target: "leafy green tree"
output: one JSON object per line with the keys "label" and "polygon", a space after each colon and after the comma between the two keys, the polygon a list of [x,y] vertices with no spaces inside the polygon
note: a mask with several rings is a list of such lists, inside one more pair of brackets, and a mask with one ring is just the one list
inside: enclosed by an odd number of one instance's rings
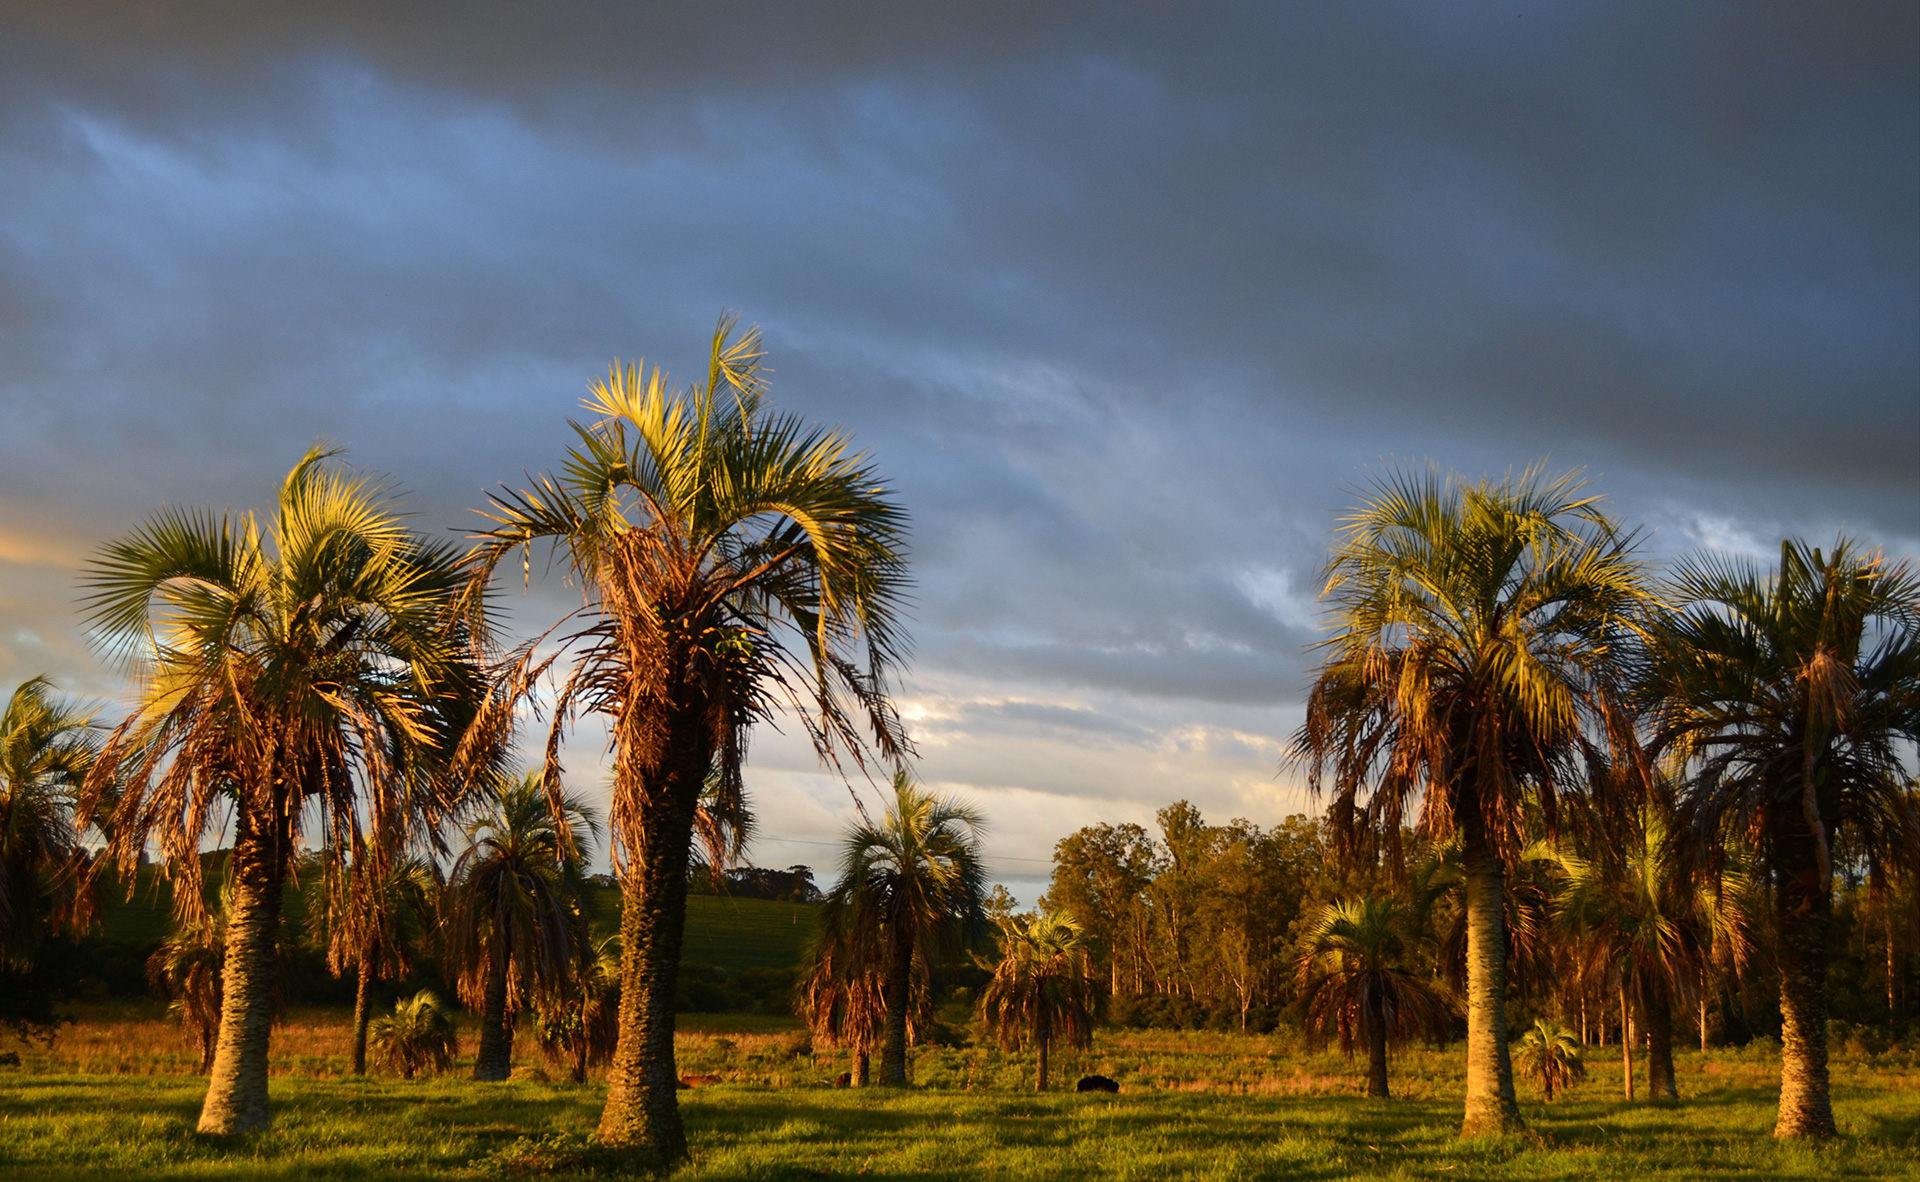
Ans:
{"label": "leafy green tree", "polygon": [[434,992],[424,989],[411,998],[397,999],[392,1013],[372,1020],[370,1036],[374,1050],[404,1079],[412,1080],[417,1072],[429,1067],[437,1073],[450,1071],[459,1049],[457,1035],[451,1015]]}
{"label": "leafy green tree", "polygon": [[1151,912],[1144,900],[1157,872],[1157,851],[1151,836],[1138,824],[1101,824],[1078,830],[1056,844],[1047,900],[1051,905],[1068,912],[1085,931],[1096,956],[1107,960],[1110,994],[1146,993],[1153,983],[1150,962]]}
{"label": "leafy green tree", "polygon": [[1365,1045],[1368,1056],[1368,1096],[1375,1098],[1389,1097],[1387,1047],[1402,1046],[1414,1036],[1436,1033],[1446,1019],[1449,1007],[1433,988],[1403,966],[1412,948],[1404,910],[1392,899],[1366,895],[1362,899],[1325,905],[1307,926],[1295,964],[1305,1032],[1321,1039],[1337,1036],[1341,1050],[1351,1058],[1357,1045]]}
{"label": "leafy green tree", "polygon": [[1507,973],[1502,884],[1509,864],[1527,842],[1527,809],[1537,806],[1551,823],[1555,786],[1572,779],[1592,733],[1602,728],[1618,653],[1644,595],[1632,537],[1616,528],[1574,475],[1552,480],[1531,468],[1516,479],[1466,484],[1428,474],[1385,479],[1346,518],[1330,560],[1325,593],[1335,627],[1295,745],[1316,791],[1331,777],[1331,819],[1348,840],[1369,832],[1397,849],[1405,814],[1417,804],[1421,829],[1436,839],[1457,835],[1461,844],[1467,918],[1467,1076],[1463,1135],[1519,1129],[1505,1022]]}
{"label": "leafy green tree", "polygon": [[1651,712],[1655,748],[1684,765],[1680,817],[1719,849],[1743,839],[1770,877],[1778,942],[1783,1024],[1782,1077],[1777,1137],[1827,1137],[1834,1134],[1827,1064],[1827,968],[1837,847],[1910,872],[1920,858],[1920,818],[1907,794],[1912,745],[1920,740],[1920,582],[1913,568],[1841,538],[1829,554],[1794,540],[1783,544],[1778,568],[1765,572],[1741,558],[1707,557],[1683,563],[1674,571],[1668,596],[1673,605],[1650,636],[1642,681],[1645,705]]}
{"label": "leafy green tree", "polygon": [[562,475],[494,498],[495,525],[474,549],[473,601],[479,603],[498,565],[536,542],[551,542],[586,598],[555,651],[529,645],[516,684],[530,687],[557,661],[573,661],[558,697],[548,748],[548,786],[556,785],[560,728],[581,711],[605,716],[613,736],[615,769],[610,821],[613,862],[623,891],[620,1036],[599,1131],[601,1141],[672,1161],[686,1155],[673,1052],[674,1002],[685,918],[688,861],[704,784],[711,772],[736,800],[749,728],[784,699],[824,757],[904,759],[907,741],[888,699],[888,681],[904,654],[897,613],[905,587],[904,516],[876,471],[841,432],[822,430],[767,408],[758,331],[732,339],[733,320],[723,319],[714,336],[705,383],[673,392],[661,371],[615,367],[587,404],[596,421],[579,426]]}
{"label": "leafy green tree", "polygon": [[1031,1047],[1036,1055],[1035,1091],[1044,1093],[1048,1089],[1050,1053],[1055,1041],[1080,1050],[1089,1047],[1098,991],[1085,932],[1071,917],[1053,910],[1030,917],[1013,917],[1001,924],[1001,952],[991,979],[981,990],[979,1005],[982,1019],[1004,1049]]}
{"label": "leafy green tree", "polygon": [[480,1039],[472,1078],[484,1082],[504,1081],[510,1075],[513,1032],[519,1013],[535,1008],[542,996],[562,989],[573,957],[585,855],[580,836],[591,837],[599,829],[596,814],[579,798],[562,794],[554,812],[539,773],[490,786],[478,815],[467,827],[468,847],[455,862],[447,895],[446,941],[461,999],[480,1014]]}
{"label": "leafy green tree", "polygon": [[227,817],[233,835],[233,910],[226,929],[220,1030],[199,1129],[221,1135],[264,1129],[270,1124],[267,1078],[276,943],[289,864],[305,830],[317,825],[331,851],[354,849],[363,826],[378,830],[415,804],[402,795],[422,787],[450,802],[467,782],[462,760],[496,745],[474,739],[490,701],[474,647],[447,609],[463,581],[458,556],[409,532],[389,484],[329,464],[332,452],[315,449],[288,474],[271,519],[167,509],[99,554],[86,577],[91,624],[102,652],[131,664],[139,675],[133,711],[110,735],[89,778],[81,813],[110,833],[109,851],[130,884],[150,841],[160,844],[180,916],[191,923],[204,914],[199,843]]}
{"label": "leafy green tree", "polygon": [[880,1033],[882,1086],[906,1086],[906,1055],[916,976],[926,979],[934,950],[957,948],[969,930],[979,924],[985,889],[978,839],[982,821],[974,809],[922,791],[901,771],[893,780],[894,799],[880,824],[857,823],[843,841],[840,880],[823,907],[823,928],[849,934],[845,946],[855,950],[853,967],[864,973],[877,961],[884,1017]]}
{"label": "leafy green tree", "polygon": [[1522,1071],[1539,1082],[1547,1102],[1553,1102],[1557,1091],[1563,1093],[1573,1084],[1585,1078],[1586,1070],[1579,1042],[1574,1033],[1550,1019],[1542,1018],[1521,1038],[1517,1064]]}

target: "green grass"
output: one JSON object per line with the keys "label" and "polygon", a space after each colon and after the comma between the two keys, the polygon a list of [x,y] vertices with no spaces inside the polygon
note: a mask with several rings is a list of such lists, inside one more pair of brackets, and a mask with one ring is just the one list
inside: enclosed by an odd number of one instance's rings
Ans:
{"label": "green grass", "polygon": [[[1282,1037],[1102,1031],[1092,1051],[1060,1056],[1058,1080],[1096,1069],[1123,1080],[1120,1096],[1032,1095],[1029,1058],[981,1046],[927,1049],[916,1054],[914,1090],[901,1095],[818,1086],[845,1065],[843,1053],[811,1048],[790,1022],[747,1015],[688,1016],[678,1045],[683,1071],[719,1074],[725,1082],[681,1094],[695,1157],[677,1179],[769,1179],[833,1177],[1206,1179],[1217,1178],[1695,1178],[1880,1179],[1920,1177],[1920,1079],[1912,1053],[1835,1060],[1835,1106],[1843,1135],[1830,1145],[1775,1144],[1770,1134],[1777,1091],[1777,1055],[1764,1047],[1681,1056],[1681,1104],[1626,1104],[1616,1099],[1618,1059],[1596,1051],[1592,1078],[1568,1100],[1547,1106],[1522,1084],[1528,1134],[1504,1140],[1459,1141],[1460,1067],[1458,1051],[1414,1050],[1395,1059],[1397,1099],[1380,1103],[1357,1096],[1358,1073],[1340,1057],[1295,1049]],[[273,1087],[276,1121],[270,1133],[223,1144],[192,1132],[205,1081],[167,1071],[140,1048],[171,1033],[132,1019],[98,1033],[121,1057],[85,1060],[83,1027],[66,1049],[28,1051],[24,1070],[0,1072],[0,1176],[26,1178],[492,1178],[546,1166],[561,1176],[594,1157],[585,1149],[605,1093],[599,1084],[569,1085],[527,1079],[480,1087],[457,1077],[415,1082],[345,1077],[333,1029],[315,1014],[277,1039]]]}

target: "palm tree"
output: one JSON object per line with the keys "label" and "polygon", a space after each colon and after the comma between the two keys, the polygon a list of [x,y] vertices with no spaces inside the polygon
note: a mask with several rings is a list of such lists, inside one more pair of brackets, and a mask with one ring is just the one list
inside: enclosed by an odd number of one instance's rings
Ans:
{"label": "palm tree", "polygon": [[1522,1071],[1536,1079],[1541,1085],[1547,1102],[1553,1102],[1557,1090],[1563,1092],[1573,1083],[1585,1079],[1586,1070],[1578,1040],[1572,1031],[1549,1019],[1540,1018],[1521,1039],[1518,1063]]}
{"label": "palm tree", "polygon": [[201,1052],[197,1073],[206,1074],[213,1065],[221,1008],[221,965],[224,958],[226,917],[224,905],[218,912],[208,912],[196,919],[179,919],[147,962],[147,976],[154,989],[169,999],[169,1013],[176,1017]]}
{"label": "palm tree", "polygon": [[276,941],[290,858],[309,823],[324,831],[329,851],[357,849],[363,829],[384,830],[396,814],[421,808],[410,793],[451,796],[466,777],[454,765],[492,759],[491,728],[468,730],[477,716],[501,722],[504,711],[483,709],[486,683],[466,631],[448,611],[462,580],[455,552],[420,540],[406,528],[389,484],[329,464],[332,452],[315,449],[290,471],[271,519],[166,509],[100,553],[87,577],[92,628],[101,651],[132,666],[139,676],[132,713],[109,735],[88,782],[81,812],[110,832],[109,852],[129,882],[151,841],[160,845],[182,919],[193,922],[204,915],[199,846],[209,830],[231,823],[234,903],[226,934],[220,1033],[199,1127],[204,1133],[233,1134],[268,1127],[267,1067]]}
{"label": "palm tree", "polygon": [[1030,1045],[1036,1053],[1035,1092],[1047,1091],[1051,1045],[1057,1040],[1079,1050],[1089,1047],[1097,992],[1089,943],[1083,929],[1066,914],[1052,911],[1030,917],[1011,917],[1001,924],[1002,951],[991,980],[982,988],[979,1003],[982,1018],[1006,1051]]}
{"label": "palm tree", "polygon": [[537,1015],[537,1034],[543,1054],[553,1064],[567,1063],[572,1082],[585,1082],[588,1067],[608,1063],[616,1045],[620,978],[620,958],[617,933],[595,943],[586,925],[574,942],[567,976],[560,989],[540,999]]}
{"label": "palm tree", "polygon": [[1344,521],[1329,567],[1324,597],[1333,603],[1335,629],[1293,750],[1307,763],[1314,790],[1332,775],[1331,819],[1349,841],[1362,828],[1382,836],[1396,856],[1403,816],[1417,804],[1421,829],[1434,838],[1460,837],[1465,878],[1467,927],[1467,1078],[1463,1135],[1521,1128],[1513,1086],[1504,1011],[1507,982],[1502,883],[1507,865],[1528,841],[1524,819],[1531,804],[1553,825],[1555,786],[1568,779],[1604,709],[1615,655],[1643,592],[1632,539],[1609,520],[1575,474],[1549,480],[1536,467],[1516,478],[1466,485],[1430,474],[1383,480]]}
{"label": "palm tree", "polygon": [[336,977],[353,970],[356,984],[351,1065],[353,1074],[364,1075],[374,981],[401,978],[412,970],[414,947],[436,929],[443,885],[437,865],[431,859],[396,855],[376,835],[354,860],[326,859],[312,880],[316,889],[307,909],[308,919],[325,946],[328,968]]}
{"label": "palm tree", "polygon": [[[1606,981],[1617,991],[1623,1006],[1623,1029],[1644,1035],[1648,1051],[1648,1091],[1653,1098],[1678,1098],[1673,1056],[1673,1012],[1691,999],[1706,966],[1713,933],[1703,924],[1693,868],[1686,862],[1679,835],[1668,825],[1657,793],[1639,808],[1602,810],[1585,835],[1585,858],[1563,850],[1556,857],[1564,881],[1556,901],[1556,917],[1574,939],[1578,981]],[[1622,1037],[1626,1098],[1632,1099],[1632,1056],[1637,1038]]]}
{"label": "palm tree", "polygon": [[479,814],[466,829],[469,845],[452,868],[446,936],[461,999],[480,1013],[480,1038],[473,1078],[485,1082],[503,1081],[510,1075],[513,1028],[520,1012],[535,1007],[542,995],[559,989],[572,956],[585,857],[577,831],[597,835],[596,813],[577,797],[561,795],[556,816],[538,773],[489,788]]}
{"label": "palm tree", "polygon": [[84,857],[74,816],[75,806],[100,745],[90,717],[56,699],[49,679],[35,676],[16,687],[0,717],[0,970],[24,971],[32,968],[43,922],[42,908],[51,897],[54,922],[76,920],[75,907],[84,903],[78,871]]}
{"label": "palm tree", "polygon": [[418,1071],[430,1065],[436,1073],[449,1071],[458,1053],[458,1040],[451,1015],[432,991],[423,989],[413,997],[396,1001],[393,1012],[371,1022],[371,1039],[375,1050],[383,1056],[390,1068],[399,1072],[403,1079],[411,1080]]}
{"label": "palm tree", "polygon": [[857,823],[844,839],[839,882],[824,904],[823,925],[866,934],[879,966],[884,1016],[881,1033],[881,1086],[907,1086],[906,1058],[916,979],[930,976],[930,961],[936,948],[954,949],[979,922],[985,889],[978,839],[983,824],[976,810],[920,790],[902,770],[893,777],[894,797],[881,824]]}
{"label": "palm tree", "polygon": [[[819,929],[809,949],[796,1000],[814,1038],[832,1045],[849,1047],[852,1054],[851,1083],[858,1088],[870,1084],[870,1053],[885,1025],[885,952],[878,927],[859,928],[853,906],[835,904],[831,895],[823,909]],[[923,973],[915,972],[910,1017],[931,1017],[931,998]]]}
{"label": "palm tree", "polygon": [[1657,749],[1685,768],[1680,816],[1715,849],[1743,839],[1770,876],[1778,938],[1783,1026],[1782,1081],[1777,1137],[1825,1137],[1834,1134],[1827,1070],[1827,956],[1836,847],[1889,866],[1911,869],[1920,861],[1920,818],[1904,789],[1914,773],[1905,762],[1920,734],[1920,580],[1909,562],[1895,564],[1843,537],[1828,555],[1794,540],[1783,544],[1778,568],[1764,573],[1747,560],[1703,557],[1680,565],[1672,576],[1673,609],[1652,633],[1642,682]]}
{"label": "palm tree", "polygon": [[1305,1031],[1323,1040],[1336,1034],[1342,1051],[1351,1059],[1356,1045],[1365,1044],[1369,1060],[1368,1097],[1389,1097],[1387,1047],[1404,1045],[1415,1036],[1438,1032],[1449,1009],[1432,987],[1402,967],[1410,944],[1404,913],[1394,900],[1370,895],[1353,901],[1328,903],[1313,916],[1303,936],[1296,964]]}
{"label": "palm tree", "polygon": [[497,566],[537,541],[550,542],[577,581],[587,601],[556,648],[525,648],[517,685],[528,688],[558,660],[574,662],[556,700],[548,747],[548,789],[556,789],[560,729],[579,712],[603,715],[613,736],[612,860],[623,891],[620,1037],[599,1132],[602,1141],[673,1161],[686,1155],[673,1052],[674,1002],[685,917],[686,872],[703,786],[711,771],[737,800],[748,730],[784,699],[825,759],[879,757],[897,764],[907,754],[905,737],[888,699],[888,681],[904,655],[896,617],[906,582],[903,554],[905,518],[875,470],[842,433],[818,429],[767,408],[757,330],[732,339],[733,319],[724,317],[714,335],[706,383],[675,393],[660,370],[616,366],[586,404],[597,421],[579,426],[562,475],[494,498],[495,528],[482,535],[473,554],[473,601],[479,603]]}

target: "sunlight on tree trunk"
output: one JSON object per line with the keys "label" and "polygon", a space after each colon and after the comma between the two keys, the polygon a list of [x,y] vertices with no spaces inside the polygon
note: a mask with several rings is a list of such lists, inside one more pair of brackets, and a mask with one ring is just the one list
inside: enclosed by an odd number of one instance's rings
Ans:
{"label": "sunlight on tree trunk", "polygon": [[1635,1087],[1633,1062],[1634,1044],[1634,1035],[1632,1019],[1625,982],[1621,982],[1620,991],[1620,1004],[1622,1020],[1621,1034],[1624,1098],[1630,1102],[1635,1099]]}
{"label": "sunlight on tree trunk", "polygon": [[1779,1116],[1774,1136],[1823,1138],[1835,1135],[1828,1076],[1826,963],[1832,894],[1822,885],[1810,838],[1803,832],[1779,844],[1790,847],[1795,859],[1778,894],[1779,961],[1781,978],[1782,1072]]}
{"label": "sunlight on tree trunk", "polygon": [[265,1130],[271,1123],[268,1095],[268,1059],[272,1021],[277,932],[281,906],[281,884],[277,861],[265,842],[242,829],[233,852],[237,870],[231,918],[227,928],[220,1027],[208,1089],[197,1129],[203,1133],[226,1135]]}
{"label": "sunlight on tree trunk", "polygon": [[678,1106],[678,1080],[674,1046],[674,1006],[685,923],[687,890],[686,871],[700,775],[673,777],[661,792],[671,803],[642,814],[646,825],[637,844],[642,854],[625,868],[623,887],[620,1034],[608,1075],[608,1098],[597,1132],[604,1144],[641,1149],[666,1162],[686,1157],[686,1138]]}
{"label": "sunlight on tree trunk", "polygon": [[852,1072],[852,1087],[866,1087],[870,1085],[871,1079],[870,1054],[866,1049],[862,1048],[855,1054]]}
{"label": "sunlight on tree trunk", "polygon": [[1505,1011],[1505,952],[1503,867],[1483,845],[1466,859],[1467,928],[1467,1013],[1468,1025],[1464,1135],[1511,1132],[1522,1128],[1512,1077]]}

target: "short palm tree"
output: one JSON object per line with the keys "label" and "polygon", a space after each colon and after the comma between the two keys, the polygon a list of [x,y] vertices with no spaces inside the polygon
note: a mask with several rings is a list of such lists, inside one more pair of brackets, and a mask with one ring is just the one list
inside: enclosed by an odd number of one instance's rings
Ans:
{"label": "short palm tree", "polygon": [[1097,993],[1090,946],[1083,929],[1064,913],[1051,911],[1030,917],[1010,917],[1001,924],[1001,953],[990,980],[981,990],[979,1002],[981,1016],[1004,1050],[1031,1047],[1036,1055],[1035,1091],[1044,1092],[1048,1087],[1050,1050],[1056,1041],[1080,1050],[1089,1047]]}
{"label": "short palm tree", "polygon": [[422,990],[413,997],[396,1001],[393,1012],[375,1019],[371,1022],[370,1037],[374,1050],[404,1079],[411,1080],[418,1071],[430,1067],[437,1073],[449,1072],[458,1053],[458,1040],[451,1014],[432,991]]}
{"label": "short palm tree", "polygon": [[326,859],[312,879],[315,891],[307,906],[309,922],[325,945],[328,968],[336,977],[352,971],[356,982],[351,1067],[353,1074],[364,1075],[374,982],[404,977],[412,968],[416,951],[437,930],[443,885],[437,864],[428,858],[398,854],[376,836],[352,860]]}
{"label": "short palm tree", "polygon": [[1781,1097],[1776,1137],[1826,1137],[1834,1134],[1827,1068],[1827,965],[1836,845],[1886,865],[1913,870],[1920,861],[1920,818],[1906,792],[1913,744],[1920,741],[1920,580],[1914,569],[1842,538],[1828,554],[1793,540],[1783,544],[1778,568],[1764,572],[1748,561],[1714,556],[1682,563],[1672,575],[1672,610],[1651,634],[1642,683],[1656,746],[1684,768],[1679,817],[1715,849],[1745,842],[1770,878],[1778,938],[1783,1026]]}
{"label": "short palm tree", "polygon": [[1332,777],[1331,819],[1340,833],[1380,833],[1396,849],[1406,811],[1418,804],[1421,829],[1438,840],[1457,835],[1461,843],[1467,915],[1467,1074],[1463,1134],[1519,1129],[1505,1024],[1506,966],[1502,882],[1508,865],[1530,839],[1524,821],[1531,806],[1552,825],[1555,786],[1570,777],[1605,708],[1618,648],[1644,595],[1632,538],[1613,525],[1574,475],[1552,480],[1531,468],[1518,478],[1472,484],[1412,475],[1381,481],[1345,521],[1329,564],[1326,590],[1335,629],[1293,750],[1306,762],[1314,789]]}
{"label": "short palm tree", "polygon": [[[799,985],[797,1004],[815,1040],[850,1048],[852,1057],[851,1084],[863,1088],[870,1083],[871,1053],[886,1023],[885,982],[887,958],[878,927],[858,928],[854,908],[835,904],[830,895],[816,936],[809,947],[805,969]],[[925,975],[916,968],[909,1018],[930,1019],[932,1008]]]}
{"label": "short palm tree", "polygon": [[0,717],[0,970],[31,969],[49,905],[54,922],[76,919],[75,905],[82,903],[80,874],[83,852],[73,813],[100,744],[90,716],[57,699],[47,678],[34,677],[16,687]]}
{"label": "short palm tree", "polygon": [[129,881],[151,842],[160,845],[183,919],[196,920],[203,910],[200,845],[210,828],[231,824],[234,903],[227,929],[220,1033],[199,1129],[232,1135],[268,1127],[267,1064],[277,932],[290,860],[309,825],[324,831],[329,851],[354,849],[362,825],[377,830],[417,803],[402,797],[412,785],[451,795],[466,777],[455,769],[487,701],[486,680],[459,620],[478,619],[479,608],[449,614],[462,574],[452,550],[424,542],[407,529],[389,483],[347,472],[316,448],[288,474],[271,519],[167,509],[101,552],[87,575],[89,617],[100,649],[139,672],[133,711],[109,737],[89,779],[82,812],[111,834],[109,850]]}
{"label": "short palm tree", "polygon": [[982,824],[977,810],[921,790],[901,771],[893,779],[894,796],[880,824],[857,823],[844,839],[839,882],[824,904],[823,926],[858,934],[878,963],[884,1015],[880,1035],[880,1085],[906,1087],[906,1056],[916,976],[926,976],[935,949],[956,949],[980,923],[985,887],[978,837]]}
{"label": "short palm tree", "polygon": [[1434,988],[1404,967],[1411,945],[1402,908],[1392,899],[1369,895],[1356,900],[1326,904],[1308,922],[1296,963],[1304,1031],[1322,1040],[1337,1036],[1341,1051],[1351,1058],[1357,1046],[1365,1045],[1368,1057],[1368,1097],[1389,1097],[1387,1046],[1403,1046],[1413,1037],[1437,1033],[1449,1013],[1448,1006]]}
{"label": "short palm tree", "polygon": [[147,962],[147,978],[154,989],[169,999],[169,1012],[176,1017],[201,1054],[197,1072],[204,1075],[211,1069],[214,1059],[221,1007],[221,971],[225,948],[226,907],[216,912],[207,912],[196,919],[179,919]]}
{"label": "short palm tree", "polygon": [[470,844],[454,864],[447,896],[446,942],[462,1000],[480,1013],[480,1038],[473,1079],[496,1083],[510,1076],[513,1028],[520,1013],[536,1006],[542,995],[560,989],[572,958],[585,858],[581,840],[598,832],[595,813],[577,797],[561,795],[559,816],[550,811],[548,795],[537,773],[490,787],[466,833]]}
{"label": "short palm tree", "polygon": [[1565,1092],[1572,1084],[1585,1078],[1586,1071],[1579,1042],[1574,1033],[1551,1019],[1542,1018],[1521,1038],[1517,1060],[1521,1071],[1539,1082],[1547,1102],[1553,1101],[1557,1092]]}
{"label": "short palm tree", "polygon": [[573,942],[567,976],[559,989],[544,995],[538,1003],[536,1027],[541,1050],[550,1063],[567,1065],[572,1082],[585,1082],[588,1068],[609,1062],[616,1044],[620,977],[620,958],[617,933],[595,942],[590,929],[583,921],[578,937]]}
{"label": "short palm tree", "polygon": [[689,854],[705,783],[712,772],[736,799],[749,729],[784,700],[825,759],[878,757],[897,764],[908,751],[888,694],[889,680],[904,655],[897,617],[904,586],[904,514],[873,467],[845,436],[768,409],[757,330],[733,337],[730,317],[714,333],[705,383],[674,392],[660,370],[616,366],[586,404],[595,421],[579,426],[561,476],[494,497],[494,522],[473,550],[473,602],[480,603],[496,567],[536,542],[552,543],[586,598],[557,650],[529,646],[516,685],[529,687],[556,661],[573,661],[555,706],[549,745],[549,784],[556,784],[559,730],[580,712],[603,715],[613,736],[612,860],[623,891],[620,1037],[599,1132],[602,1142],[672,1161],[687,1152],[678,1109],[673,1033]]}

